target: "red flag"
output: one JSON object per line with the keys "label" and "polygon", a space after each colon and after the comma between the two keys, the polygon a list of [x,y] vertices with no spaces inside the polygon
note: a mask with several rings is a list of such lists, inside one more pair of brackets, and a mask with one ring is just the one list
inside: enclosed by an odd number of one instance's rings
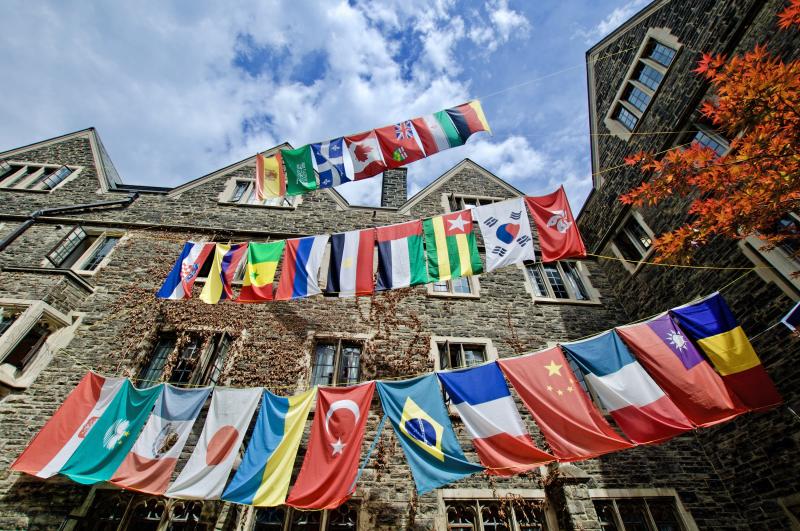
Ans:
{"label": "red flag", "polygon": [[605,420],[578,383],[559,347],[554,347],[547,350],[521,357],[498,360],[498,364],[511,382],[537,423],[554,454],[562,461],[576,461],[632,447],[633,445],[617,434]]}
{"label": "red flag", "polygon": [[388,168],[396,168],[426,157],[417,140],[417,136],[411,121],[405,121],[400,123],[376,129],[375,132],[378,138],[383,155],[384,160]]}
{"label": "red flag", "polygon": [[382,157],[380,145],[374,130],[344,138],[353,164],[354,176],[354,180],[362,180],[376,175],[383,172],[387,167]]}
{"label": "red flag", "polygon": [[366,423],[375,386],[374,381],[357,386],[344,388],[320,388],[307,451],[300,472],[286,502],[290,506],[305,509],[333,509],[345,502],[355,489],[355,484]]}
{"label": "red flag", "polygon": [[545,196],[525,198],[528,207],[534,219],[537,229],[543,262],[551,262],[569,258],[586,257],[586,250],[573,216],[563,186],[554,192]]}

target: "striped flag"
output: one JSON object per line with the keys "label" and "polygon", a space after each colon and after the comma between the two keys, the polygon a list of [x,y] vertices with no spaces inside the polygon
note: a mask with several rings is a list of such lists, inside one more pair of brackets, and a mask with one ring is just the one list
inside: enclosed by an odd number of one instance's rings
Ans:
{"label": "striped flag", "polygon": [[383,290],[395,289],[429,282],[423,247],[423,232],[421,219],[409,222],[376,228],[378,247],[378,263],[377,290]]}
{"label": "striped flag", "polygon": [[252,243],[248,245],[246,269],[243,284],[237,302],[258,302],[273,299],[273,282],[280,258],[285,246],[285,241],[262,243]]}
{"label": "striped flag", "polygon": [[427,250],[428,270],[431,281],[441,281],[462,276],[481,274],[482,266],[479,256],[473,226],[471,210],[465,210],[428,219],[423,221],[425,244]]}
{"label": "striped flag", "polygon": [[321,293],[318,281],[318,277],[329,235],[322,235],[288,240],[284,250],[283,269],[275,297],[276,300],[286,300],[304,297]]}
{"label": "striped flag", "polygon": [[424,149],[426,156],[430,156],[441,151],[454,147],[460,146],[464,143],[450,117],[446,111],[440,111],[435,113],[410,120],[417,132]]}
{"label": "striped flag", "polygon": [[369,295],[374,292],[373,263],[375,236],[375,229],[366,229],[331,235],[331,252],[327,283],[325,291],[331,294],[336,294],[340,297],[348,297]]}
{"label": "striped flag", "polygon": [[491,133],[491,130],[485,117],[481,104],[479,100],[473,100],[445,111],[451,119],[463,143],[473,134],[477,132],[484,131]]}
{"label": "striped flag", "polygon": [[248,243],[241,244],[216,244],[212,265],[205,283],[200,295],[200,299],[207,304],[216,304],[221,300],[231,298],[233,294],[231,286],[236,269],[239,263],[247,251]]}
{"label": "striped flag", "polygon": [[286,195],[286,177],[281,154],[279,151],[276,155],[269,157],[265,157],[261,154],[256,155],[256,196],[259,201],[269,198],[282,197]]}
{"label": "striped flag", "polygon": [[165,299],[179,300],[191,297],[192,289],[198,273],[208,256],[214,249],[213,243],[187,241],[184,246],[180,255],[156,296]]}

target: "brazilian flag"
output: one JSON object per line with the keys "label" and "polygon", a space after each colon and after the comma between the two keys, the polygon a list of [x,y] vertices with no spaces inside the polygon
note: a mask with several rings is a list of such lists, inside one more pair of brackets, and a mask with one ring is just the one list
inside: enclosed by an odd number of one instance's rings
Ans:
{"label": "brazilian flag", "polygon": [[394,382],[378,382],[377,386],[383,409],[390,419],[407,459],[413,475],[418,493],[423,494],[449,483],[483,470],[483,466],[467,461],[457,440],[443,402],[438,380],[434,373],[409,380]]}

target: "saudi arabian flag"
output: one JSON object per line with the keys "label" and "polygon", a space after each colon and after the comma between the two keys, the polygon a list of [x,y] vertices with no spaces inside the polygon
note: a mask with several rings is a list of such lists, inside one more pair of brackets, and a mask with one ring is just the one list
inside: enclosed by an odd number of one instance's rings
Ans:
{"label": "saudi arabian flag", "polygon": [[163,384],[139,390],[126,380],[104,413],[96,420],[80,445],[59,472],[76,482],[84,484],[92,484],[109,480],[130,451],[150,414],[156,400],[163,390]]}
{"label": "saudi arabian flag", "polygon": [[288,150],[281,150],[281,154],[284,164],[286,179],[286,194],[289,196],[303,194],[318,188],[317,182],[312,160],[312,152],[310,144],[300,148]]}
{"label": "saudi arabian flag", "polygon": [[470,209],[423,220],[425,244],[427,252],[428,272],[431,281],[441,281],[462,276],[480,274],[483,269],[478,252],[472,217]]}
{"label": "saudi arabian flag", "polygon": [[237,302],[256,302],[273,299],[273,284],[277,268],[285,246],[285,240],[275,242],[261,243],[250,243],[248,247],[247,261],[243,283]]}

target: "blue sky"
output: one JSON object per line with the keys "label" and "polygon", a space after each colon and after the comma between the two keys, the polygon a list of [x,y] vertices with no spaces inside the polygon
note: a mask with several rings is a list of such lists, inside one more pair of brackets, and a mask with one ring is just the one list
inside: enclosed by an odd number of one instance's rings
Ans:
{"label": "blue sky", "polygon": [[[452,0],[313,1],[309,0],[138,2],[28,1],[11,0],[0,3],[3,95],[0,101],[0,151],[95,125],[124,182],[165,186],[180,184],[285,141],[298,145],[379,127],[480,97],[495,135],[477,134],[465,145],[409,165],[409,192],[414,193],[467,156],[529,194],[544,194],[563,183],[576,211],[591,188],[584,51],[646,4],[646,0],[598,0],[457,2]],[[355,204],[377,204],[381,183],[374,179],[338,188]],[[495,95],[500,90],[564,70],[556,75]]]}

